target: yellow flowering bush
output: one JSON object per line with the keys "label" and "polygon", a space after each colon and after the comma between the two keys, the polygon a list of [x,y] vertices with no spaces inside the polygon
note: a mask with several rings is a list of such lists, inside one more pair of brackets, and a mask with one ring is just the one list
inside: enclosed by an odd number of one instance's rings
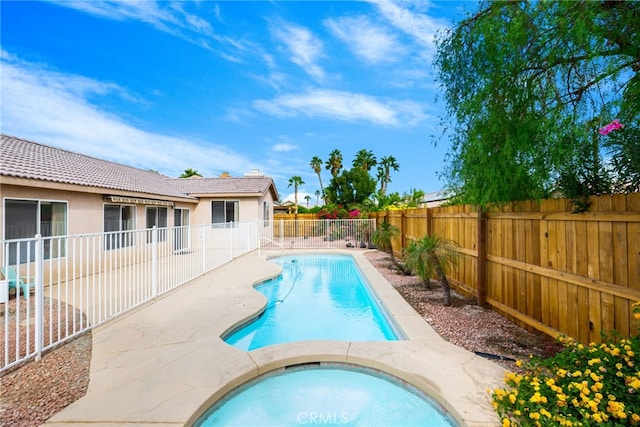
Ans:
{"label": "yellow flowering bush", "polygon": [[[564,345],[563,350],[551,358],[545,359],[532,357],[526,362],[517,361],[522,373],[509,372],[504,376],[508,388],[491,390],[493,405],[501,419],[502,426],[590,426],[594,425],[611,426],[640,426],[640,334],[627,338],[619,339],[614,336],[607,337],[601,344],[591,343],[587,345],[576,343],[571,338],[557,337]],[[634,317],[640,320],[640,302],[633,304]]]}

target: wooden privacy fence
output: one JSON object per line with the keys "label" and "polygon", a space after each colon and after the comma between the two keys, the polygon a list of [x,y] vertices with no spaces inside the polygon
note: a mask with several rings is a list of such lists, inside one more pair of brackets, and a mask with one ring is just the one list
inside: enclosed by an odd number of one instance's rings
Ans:
{"label": "wooden privacy fence", "polygon": [[591,197],[591,212],[573,214],[570,201],[563,199],[550,199],[539,202],[516,202],[482,214],[474,207],[466,205],[371,213],[378,222],[387,221],[400,229],[400,235],[393,243],[395,255],[399,257],[410,239],[419,238],[428,233],[455,242],[460,256],[454,271],[447,272],[453,287],[462,293],[476,297],[480,306],[487,305],[524,327],[537,329],[551,335],[562,333],[584,342],[601,342],[601,332],[617,331],[622,337],[636,334],[640,323],[633,318],[631,305],[640,300],[640,194]]}

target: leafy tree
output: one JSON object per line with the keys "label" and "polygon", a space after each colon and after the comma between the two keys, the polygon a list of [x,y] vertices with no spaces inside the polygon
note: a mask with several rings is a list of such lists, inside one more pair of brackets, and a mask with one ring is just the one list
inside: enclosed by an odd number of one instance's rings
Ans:
{"label": "leafy tree", "polygon": [[640,126],[633,127],[630,123],[629,125],[625,127],[624,132],[615,132],[604,137],[604,147],[609,150],[610,157],[609,162],[614,172],[613,181],[613,186],[614,192],[620,193],[631,192],[640,192]]}
{"label": "leafy tree", "polygon": [[374,193],[376,185],[375,181],[364,169],[355,167],[349,170],[343,170],[341,174],[332,178],[329,186],[325,189],[328,200],[335,204],[344,205],[362,204],[366,200]]}
{"label": "leafy tree", "polygon": [[[577,2],[535,1],[482,1],[477,11],[439,38],[435,63],[449,113],[452,119],[450,161],[443,174],[450,189],[457,193],[461,202],[480,204],[546,197],[564,181],[559,179],[564,172],[566,182],[582,182],[590,192],[600,188],[586,183],[580,177],[609,175],[624,192],[639,189],[638,137],[640,102],[640,2],[624,1],[583,1]],[[612,139],[597,134],[597,129],[617,117],[624,125]],[[584,147],[592,147],[595,138],[596,150],[589,149],[591,162],[584,163]],[[602,158],[603,152],[610,158],[609,163]]]}
{"label": "leafy tree", "polygon": [[442,284],[445,298],[444,305],[451,306],[451,288],[445,273],[447,269],[455,263],[457,259],[457,254],[452,243],[447,242],[439,237],[427,235],[420,239],[410,241],[405,250],[404,257],[404,261],[409,268],[422,279],[426,286],[430,289],[430,278],[436,275]]}
{"label": "leafy tree", "polygon": [[383,157],[378,165],[378,179],[380,183],[380,191],[383,195],[386,194],[387,188],[390,181],[391,183],[390,174],[391,170],[399,171],[399,165],[396,160],[394,156],[387,156]]}
{"label": "leafy tree", "polygon": [[295,212],[297,215],[298,211],[298,188],[299,186],[304,184],[304,182],[300,176],[294,176],[289,179],[288,183],[288,187],[294,186],[294,196]]}
{"label": "leafy tree", "polygon": [[350,214],[348,210],[343,207],[345,206],[339,205],[325,205],[319,210],[318,215],[318,219],[346,219],[350,218]]}
{"label": "leafy tree", "polygon": [[377,160],[375,156],[371,150],[361,149],[356,154],[352,164],[354,168],[361,168],[367,172],[377,164]]}
{"label": "leafy tree", "polygon": [[333,178],[336,178],[343,166],[342,162],[343,158],[341,153],[338,149],[334,149],[330,154],[328,159],[325,165],[326,170],[330,170],[330,172]]}
{"label": "leafy tree", "polygon": [[317,175],[319,180],[320,186],[320,193],[324,195],[324,189],[322,181],[321,172],[323,164],[323,162],[318,156],[314,156],[311,160],[310,165],[312,169]]}
{"label": "leafy tree", "polygon": [[193,176],[202,177],[202,175],[194,169],[188,168],[181,174],[179,178],[188,178]]}
{"label": "leafy tree", "polygon": [[585,142],[583,150],[579,152],[576,156],[568,161],[560,170],[558,182],[563,191],[572,201],[574,209],[574,213],[588,211],[590,206],[589,196],[609,193],[613,187],[613,183],[609,171],[611,170],[603,166],[603,161],[600,151],[600,147],[597,139],[594,135],[590,144]]}
{"label": "leafy tree", "polygon": [[309,208],[305,208],[304,206],[300,207],[300,212],[298,213],[308,213],[317,214],[321,211],[322,207],[317,205]]}

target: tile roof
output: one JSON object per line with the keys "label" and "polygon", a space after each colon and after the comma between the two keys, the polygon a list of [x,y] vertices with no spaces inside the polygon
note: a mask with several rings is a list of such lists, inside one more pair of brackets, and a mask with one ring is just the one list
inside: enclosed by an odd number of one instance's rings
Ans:
{"label": "tile roof", "polygon": [[0,175],[101,188],[108,190],[116,190],[143,193],[158,196],[187,198],[194,199],[190,194],[205,194],[210,195],[236,193],[263,193],[270,190],[276,199],[277,193],[272,179],[267,177],[221,178],[200,178],[176,179],[154,172],[139,169],[48,146],[7,135],[1,133],[0,146]]}
{"label": "tile roof", "polygon": [[[173,180],[174,184],[183,191],[188,194],[200,195],[219,194],[262,194],[269,190],[273,183],[273,179],[266,177],[240,177],[218,178],[206,178],[190,177],[192,178],[177,179]],[[277,198],[276,193],[273,198]]]}

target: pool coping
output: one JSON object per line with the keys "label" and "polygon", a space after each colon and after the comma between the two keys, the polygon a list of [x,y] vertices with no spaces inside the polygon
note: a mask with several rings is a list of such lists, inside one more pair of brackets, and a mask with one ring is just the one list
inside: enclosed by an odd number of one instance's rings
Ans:
{"label": "pool coping", "polygon": [[[94,330],[90,380],[86,395],[52,417],[46,424],[53,426],[132,426],[151,425],[155,427],[191,425],[216,401],[236,387],[262,374],[293,365],[312,362],[336,362],[353,364],[384,371],[425,391],[443,406],[461,426],[479,427],[500,425],[486,390],[503,386],[504,368],[492,362],[445,341],[430,326],[404,299],[364,256],[365,250],[332,250],[287,250],[260,254],[256,251],[242,256],[143,306]],[[254,289],[255,285],[280,274],[280,267],[267,261],[264,256],[319,252],[352,255],[375,295],[408,339],[403,341],[370,342],[308,341],[275,345],[246,352],[228,345],[219,337],[260,313],[266,305],[265,297]]]}

